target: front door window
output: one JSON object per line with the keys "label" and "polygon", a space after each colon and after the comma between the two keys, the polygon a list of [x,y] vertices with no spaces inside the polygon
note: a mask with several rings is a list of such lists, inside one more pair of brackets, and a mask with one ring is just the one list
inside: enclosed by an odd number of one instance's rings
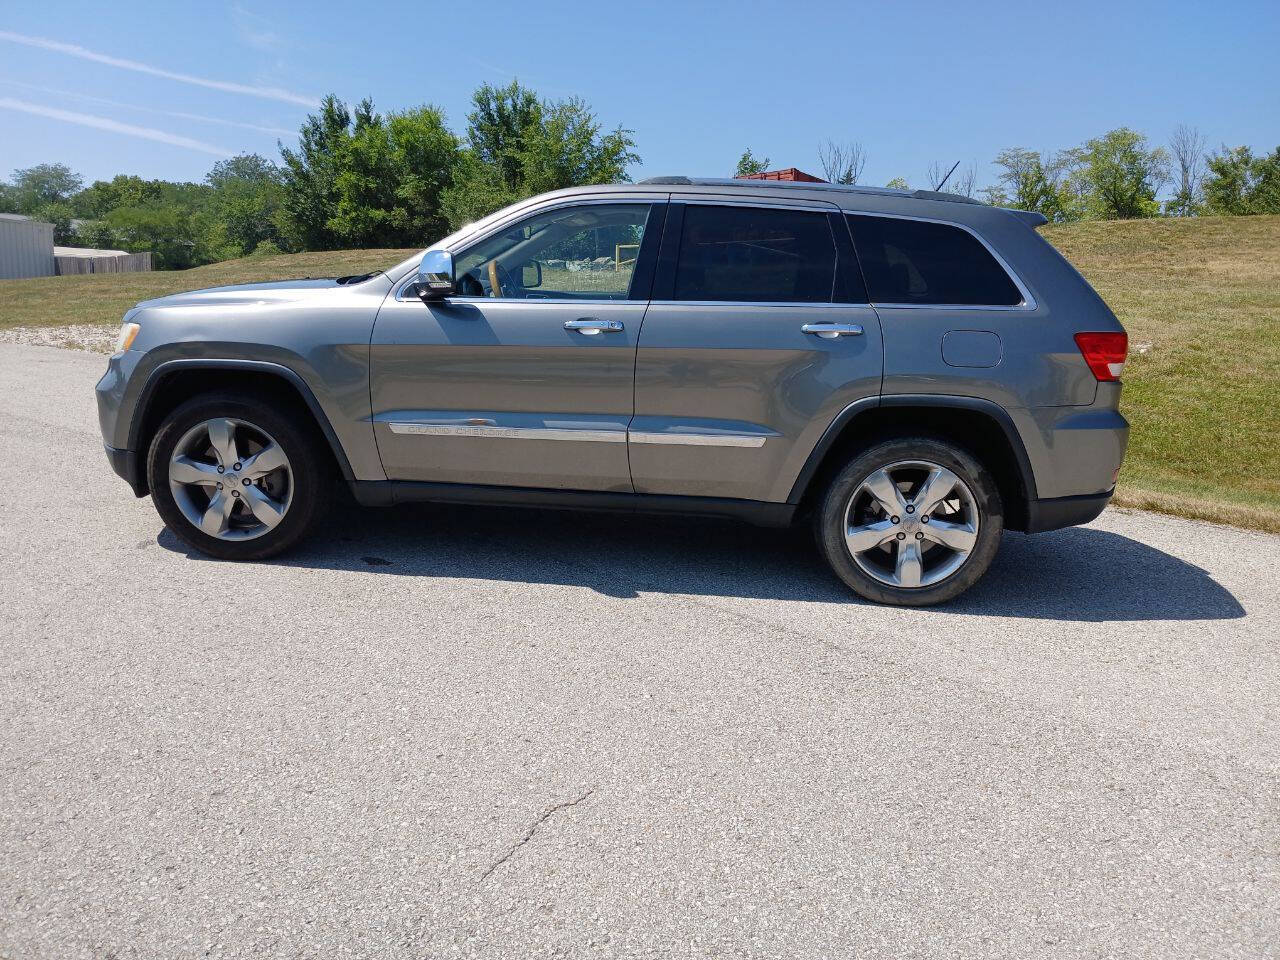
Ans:
{"label": "front door window", "polygon": [[475,244],[457,257],[457,295],[511,299],[542,299],[627,300],[630,296],[633,276],[651,205],[645,204],[592,204],[551,210],[527,218]]}

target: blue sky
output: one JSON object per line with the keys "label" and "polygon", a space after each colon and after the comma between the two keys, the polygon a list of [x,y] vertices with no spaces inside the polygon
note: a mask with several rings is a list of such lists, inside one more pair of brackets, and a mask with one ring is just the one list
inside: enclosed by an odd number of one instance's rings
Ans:
{"label": "blue sky", "polygon": [[384,112],[434,102],[461,133],[473,88],[517,77],[547,97],[582,96],[605,124],[631,127],[644,163],[633,174],[729,175],[742,149],[818,173],[817,146],[826,138],[861,141],[869,157],[862,181],[880,185],[896,175],[923,186],[931,161],[976,164],[980,186],[994,179],[990,161],[1003,146],[1059,149],[1124,124],[1162,143],[1179,122],[1198,126],[1212,146],[1241,143],[1270,151],[1280,142],[1280,2],[1036,3],[631,3],[602,0],[459,3],[180,3],[2,2],[0,6],[0,175],[40,162],[65,162],[90,180],[126,173],[170,179],[200,180],[219,156],[249,151],[277,157],[277,139],[291,144],[310,102],[329,91],[351,101],[370,95]]}

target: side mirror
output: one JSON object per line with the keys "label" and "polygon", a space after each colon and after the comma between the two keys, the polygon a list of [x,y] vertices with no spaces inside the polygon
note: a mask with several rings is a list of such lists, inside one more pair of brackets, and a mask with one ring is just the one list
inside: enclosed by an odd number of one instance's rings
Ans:
{"label": "side mirror", "polygon": [[543,281],[542,266],[541,262],[534,260],[523,265],[522,269],[521,282],[522,287],[526,289],[541,287]]}
{"label": "side mirror", "polygon": [[424,253],[418,269],[416,286],[418,297],[425,302],[444,298],[455,292],[454,264],[452,256],[447,250],[429,250]]}

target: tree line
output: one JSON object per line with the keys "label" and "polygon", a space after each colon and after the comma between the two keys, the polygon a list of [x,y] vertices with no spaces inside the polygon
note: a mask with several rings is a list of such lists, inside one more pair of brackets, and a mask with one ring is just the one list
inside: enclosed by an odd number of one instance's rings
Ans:
{"label": "tree line", "polygon": [[[420,246],[516,200],[555,188],[628,181],[628,168],[639,161],[630,129],[605,130],[583,99],[548,100],[515,81],[505,86],[482,85],[474,93],[463,133],[451,131],[443,111],[433,105],[380,115],[368,98],[351,107],[331,94],[303,123],[296,148],[281,146],[278,161],[249,153],[218,162],[201,183],[180,183],[123,175],[89,185],[63,164],[44,164],[15,172],[8,183],[0,183],[0,212],[16,212],[54,223],[56,243],[154,252],[157,269],[179,269],[241,256],[332,249]],[[1053,222],[1146,217],[1280,213],[1280,149],[1256,157],[1248,147],[1222,148],[1210,155],[1200,132],[1182,125],[1166,146],[1151,144],[1142,134],[1127,128],[1115,129],[1073,148],[1048,153],[1017,147],[996,155],[997,182],[979,190],[976,168],[933,162],[927,171],[928,187],[1041,213]],[[862,180],[868,153],[860,143],[828,140],[817,149],[823,175],[830,183],[855,184]],[[770,160],[746,150],[733,173],[740,176],[770,169]],[[907,188],[907,180],[897,177],[886,186]],[[1169,186],[1168,200],[1156,199]]]}
{"label": "tree line", "polygon": [[279,162],[251,153],[217,162],[202,183],[177,183],[125,175],[88,185],[64,164],[45,164],[15,172],[8,184],[0,184],[0,212],[22,213],[55,224],[55,243],[154,252],[157,269],[179,269],[241,256],[333,249],[420,246],[513,201],[552,189],[629,180],[627,168],[639,161],[629,129],[605,130],[582,99],[548,100],[515,81],[506,86],[483,85],[474,92],[465,130],[459,135],[450,130],[443,111],[434,105],[380,115],[368,98],[351,107],[331,94],[303,123],[296,148],[280,146]]}
{"label": "tree line", "polygon": [[[1051,223],[1095,219],[1128,219],[1159,216],[1236,215],[1280,213],[1280,149],[1256,157],[1249,147],[1222,148],[1210,155],[1204,136],[1185,124],[1176,129],[1167,147],[1151,144],[1143,134],[1128,128],[1117,128],[1074,148],[1048,153],[1018,147],[1002,150],[993,160],[998,171],[996,184],[978,189],[976,168],[932,162],[927,173],[928,188],[983,199],[994,205],[1041,212]],[[862,143],[828,140],[817,149],[823,176],[831,183],[858,184],[868,157]],[[746,150],[738,161],[735,177],[765,171],[771,162]],[[907,179],[895,176],[885,186],[909,190]],[[1162,203],[1156,198],[1166,186],[1174,188],[1171,196]]]}

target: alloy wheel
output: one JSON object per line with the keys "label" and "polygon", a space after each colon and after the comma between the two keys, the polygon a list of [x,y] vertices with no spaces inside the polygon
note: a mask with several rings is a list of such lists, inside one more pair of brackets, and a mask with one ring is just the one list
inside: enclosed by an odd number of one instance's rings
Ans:
{"label": "alloy wheel", "polygon": [[292,502],[294,487],[292,468],[281,446],[263,429],[240,419],[220,417],[199,423],[186,432],[176,444],[168,466],[168,478],[173,499],[186,519],[205,534],[223,540],[250,540],[264,535],[279,526]]}
{"label": "alloy wheel", "polygon": [[859,568],[880,583],[899,588],[923,588],[941,582],[961,568],[968,559],[978,541],[979,517],[975,497],[967,484],[957,474],[943,466],[924,460],[899,461],[876,470],[860,482],[849,500],[844,515],[844,540],[850,555]]}

